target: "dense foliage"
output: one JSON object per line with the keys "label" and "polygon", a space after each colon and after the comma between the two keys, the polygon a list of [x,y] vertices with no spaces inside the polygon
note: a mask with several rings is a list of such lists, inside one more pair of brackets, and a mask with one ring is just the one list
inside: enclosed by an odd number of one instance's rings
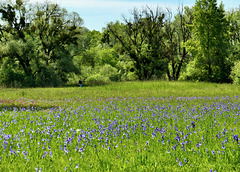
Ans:
{"label": "dense foliage", "polygon": [[197,0],[192,8],[180,6],[174,16],[170,9],[162,12],[159,7],[153,9],[146,7],[141,10],[133,9],[130,18],[123,17],[123,22],[111,22],[100,32],[95,30],[91,31],[83,26],[83,21],[78,13],[68,13],[66,9],[62,8],[57,4],[46,2],[42,4],[31,4],[21,0],[17,0],[13,3],[7,0],[0,3],[0,85],[10,87],[58,86],[67,83],[76,83],[79,78],[83,79],[85,84],[99,84],[114,81],[145,80],[156,79],[204,81],[221,83],[226,82],[238,82],[238,72],[237,67],[239,63],[240,49],[239,35],[240,29],[240,8],[226,12],[222,3],[218,6],[216,0]]}

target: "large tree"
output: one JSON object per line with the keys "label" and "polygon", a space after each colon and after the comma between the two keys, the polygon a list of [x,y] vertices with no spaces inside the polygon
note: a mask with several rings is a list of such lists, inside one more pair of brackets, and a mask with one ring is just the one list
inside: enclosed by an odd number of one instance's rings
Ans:
{"label": "large tree", "polygon": [[153,10],[147,7],[141,11],[134,9],[132,13],[133,18],[129,19],[123,17],[124,24],[118,22],[114,23],[110,23],[108,26],[109,33],[113,35],[121,44],[124,50],[130,57],[133,60],[136,72],[140,80],[147,80],[151,78],[155,75],[157,77],[161,77],[166,71],[167,65],[167,61],[165,58],[163,42],[164,31],[163,30],[163,23],[164,15],[159,8]]}
{"label": "large tree", "polygon": [[6,77],[10,77],[4,74],[7,68],[13,75],[11,80],[25,83],[20,85],[36,86],[34,85],[49,86],[53,86],[58,84],[61,82],[66,82],[68,78],[68,74],[72,72],[77,72],[73,64],[73,56],[75,55],[74,46],[77,46],[78,41],[78,37],[80,34],[80,27],[82,23],[82,20],[77,13],[73,13],[69,14],[64,8],[60,8],[59,5],[48,3],[31,5],[21,0],[16,0],[16,3],[7,2],[1,4],[1,8],[0,12],[3,25],[1,29],[2,33],[0,55],[4,61],[0,72]]}
{"label": "large tree", "polygon": [[175,15],[175,20],[173,20],[173,16],[171,10],[167,8],[167,16],[165,22],[165,33],[166,37],[164,42],[166,51],[166,56],[169,62],[169,65],[167,71],[167,75],[169,80],[178,80],[180,76],[183,66],[187,64],[189,60],[189,55],[184,45],[189,40],[190,40],[192,34],[190,26],[188,26],[192,24],[193,18],[192,10],[188,7],[179,6],[177,15]]}
{"label": "large tree", "polygon": [[229,33],[230,31],[229,37],[230,35],[231,51],[231,60],[235,61],[238,60],[239,62],[240,58],[240,5],[239,7],[230,11],[227,16],[229,24],[230,24],[230,28]]}
{"label": "large tree", "polygon": [[193,31],[194,37],[192,41],[189,45],[195,46],[194,47],[192,52],[195,63],[195,67],[199,70],[202,76],[199,77],[202,79],[211,82],[229,82],[230,67],[228,59],[229,40],[228,31],[228,23],[226,19],[225,14],[224,8],[222,3],[218,6],[216,0],[197,0],[195,5],[194,10]]}

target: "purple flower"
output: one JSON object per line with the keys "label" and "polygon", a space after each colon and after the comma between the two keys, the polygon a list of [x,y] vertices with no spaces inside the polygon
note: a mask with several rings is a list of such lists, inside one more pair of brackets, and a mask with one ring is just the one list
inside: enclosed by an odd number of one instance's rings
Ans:
{"label": "purple flower", "polygon": [[45,158],[48,153],[46,150],[42,156],[42,158]]}
{"label": "purple flower", "polygon": [[213,155],[215,155],[215,151],[213,149],[212,154]]}
{"label": "purple flower", "polygon": [[181,163],[180,161],[179,166],[183,166],[182,161]]}
{"label": "purple flower", "polygon": [[147,141],[146,144],[146,146],[149,145],[149,141]]}
{"label": "purple flower", "polygon": [[49,155],[52,157],[53,157],[52,152],[53,151],[49,151]]}
{"label": "purple flower", "polygon": [[193,129],[194,127],[195,129],[195,124],[193,120],[191,124]]}
{"label": "purple flower", "polygon": [[79,149],[79,152],[83,152],[83,147]]}
{"label": "purple flower", "polygon": [[79,164],[77,164],[75,168],[79,168]]}
{"label": "purple flower", "polygon": [[237,141],[238,143],[238,139],[239,141],[238,135],[233,135],[233,139]]}

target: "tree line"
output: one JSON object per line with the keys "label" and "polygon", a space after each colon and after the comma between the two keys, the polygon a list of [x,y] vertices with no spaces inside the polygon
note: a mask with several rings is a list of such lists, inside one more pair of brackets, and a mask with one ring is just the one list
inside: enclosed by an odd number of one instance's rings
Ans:
{"label": "tree line", "polygon": [[95,30],[91,31],[83,26],[83,20],[76,12],[70,13],[64,8],[50,2],[31,4],[21,0],[17,0],[13,3],[7,0],[0,3],[0,86],[15,87],[58,86],[68,83],[76,83],[79,78],[90,84],[99,84],[114,81],[147,80],[161,79],[170,80],[186,80],[222,83],[240,83],[240,42],[239,38],[240,26],[240,7],[226,12],[223,4],[217,5],[217,0],[197,0],[192,8],[185,6],[179,6],[175,15],[168,8],[162,11],[160,7],[153,9],[147,6],[140,9],[133,9],[128,17],[123,16],[123,20],[109,23],[101,32]]}

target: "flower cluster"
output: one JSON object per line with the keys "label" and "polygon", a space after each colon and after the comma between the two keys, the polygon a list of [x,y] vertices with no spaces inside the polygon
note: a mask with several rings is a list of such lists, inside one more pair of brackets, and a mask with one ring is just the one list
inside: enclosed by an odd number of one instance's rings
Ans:
{"label": "flower cluster", "polygon": [[[164,163],[166,167],[160,165],[156,165],[156,169],[166,170],[170,168],[194,168],[195,163],[195,166],[207,161],[207,164],[225,162],[231,164],[234,157],[239,148],[238,128],[240,120],[239,112],[240,106],[236,101],[216,101],[209,103],[204,103],[196,101],[192,98],[178,98],[178,101],[174,103],[158,103],[157,99],[152,100],[142,98],[138,100],[117,99],[117,100],[108,100],[101,103],[103,104],[95,104],[90,102],[77,106],[73,106],[69,108],[51,108],[47,111],[32,109],[17,109],[13,108],[11,111],[6,109],[0,112],[1,119],[0,132],[0,151],[2,152],[0,160],[7,164],[11,162],[19,162],[32,164],[32,170],[48,171],[48,169],[52,170],[61,171],[81,168],[85,170],[103,168],[120,169],[124,166],[131,168],[137,166],[140,168],[147,166],[150,170],[153,164],[159,164]],[[16,168],[22,163],[16,163]]]}

